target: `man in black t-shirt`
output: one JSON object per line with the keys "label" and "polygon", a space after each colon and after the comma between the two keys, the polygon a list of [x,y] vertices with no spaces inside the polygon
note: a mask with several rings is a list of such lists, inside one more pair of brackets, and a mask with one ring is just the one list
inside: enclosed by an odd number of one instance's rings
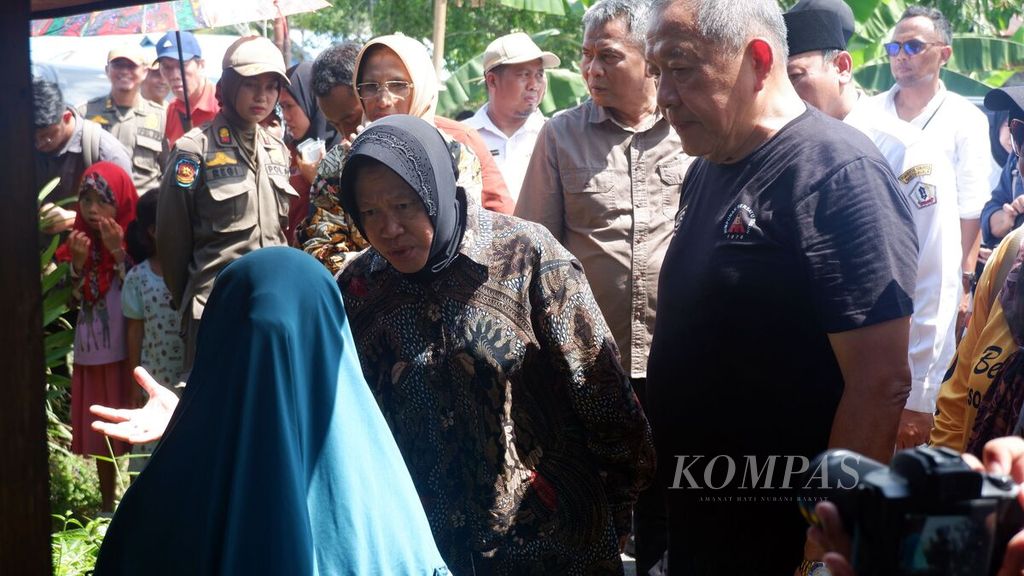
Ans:
{"label": "man in black t-shirt", "polygon": [[649,367],[649,414],[659,449],[660,487],[667,489],[670,533],[670,574],[791,574],[801,562],[805,525],[794,502],[810,459],[828,447],[845,447],[884,462],[892,455],[898,421],[910,387],[907,346],[918,249],[909,209],[885,160],[863,134],[803,104],[786,76],[786,30],[775,0],[663,0],[656,8],[648,35],[647,59],[659,79],[658,102],[680,136],[686,153],[698,157],[684,182],[676,232],[665,259],[659,289],[659,307]]}

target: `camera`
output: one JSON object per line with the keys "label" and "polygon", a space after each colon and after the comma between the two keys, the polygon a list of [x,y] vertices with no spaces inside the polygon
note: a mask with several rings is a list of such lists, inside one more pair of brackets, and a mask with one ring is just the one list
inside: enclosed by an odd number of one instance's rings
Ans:
{"label": "camera", "polygon": [[1007,543],[1024,525],[1024,512],[1016,499],[1020,488],[1008,477],[972,471],[957,452],[944,448],[920,447],[896,453],[890,468],[850,450],[829,450],[816,458],[806,473],[799,501],[802,513],[813,524],[819,524],[813,508],[821,500],[832,501],[837,508],[845,530],[851,537],[851,562],[860,576],[993,576],[1000,566]]}

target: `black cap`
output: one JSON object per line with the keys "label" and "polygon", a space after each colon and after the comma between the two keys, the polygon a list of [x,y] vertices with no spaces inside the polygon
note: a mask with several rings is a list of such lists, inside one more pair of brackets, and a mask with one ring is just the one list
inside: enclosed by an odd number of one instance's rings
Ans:
{"label": "black cap", "polygon": [[839,16],[830,11],[809,9],[798,11],[791,11],[784,14],[784,18],[787,29],[787,38],[790,56],[810,51],[825,50],[846,50],[846,45]]}
{"label": "black cap", "polygon": [[844,0],[801,0],[789,10],[792,12],[807,10],[820,10],[832,12],[839,16],[845,41],[848,43],[854,32],[855,28],[855,20],[853,12],[850,6]]}
{"label": "black cap", "polygon": [[997,88],[992,90],[987,93],[984,99],[984,104],[986,108],[992,111],[1001,111],[1006,110],[1010,111],[1011,116],[1018,117],[1024,116],[1024,86],[1015,86],[1013,87]]}

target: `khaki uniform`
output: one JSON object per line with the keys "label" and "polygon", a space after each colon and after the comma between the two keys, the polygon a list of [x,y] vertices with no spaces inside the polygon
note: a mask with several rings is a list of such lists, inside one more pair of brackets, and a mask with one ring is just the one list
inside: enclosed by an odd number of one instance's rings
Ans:
{"label": "khaki uniform", "polygon": [[164,278],[171,293],[173,305],[181,312],[181,329],[186,343],[186,368],[190,368],[194,352],[196,330],[217,274],[230,262],[258,248],[287,244],[285,233],[291,199],[298,196],[289,183],[289,153],[284,143],[261,128],[256,131],[255,164],[250,163],[238,146],[236,132],[219,113],[210,124],[192,130],[177,141],[162,179],[157,218],[157,244],[163,266]]}
{"label": "khaki uniform", "polygon": [[133,181],[140,195],[160,185],[161,165],[159,157],[162,151],[166,119],[166,107],[147,100],[138,94],[131,108],[122,113],[109,95],[95,98],[89,101],[77,111],[84,117],[100,125],[118,139],[132,154],[132,173]]}

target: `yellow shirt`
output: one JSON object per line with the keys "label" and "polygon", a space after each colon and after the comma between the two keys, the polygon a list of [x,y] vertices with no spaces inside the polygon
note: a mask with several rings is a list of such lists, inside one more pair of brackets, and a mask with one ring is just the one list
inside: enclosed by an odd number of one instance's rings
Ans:
{"label": "yellow shirt", "polygon": [[[934,425],[929,443],[963,452],[970,437],[979,406],[983,397],[1008,356],[1017,349],[1009,329],[998,297],[1003,281],[996,277],[1004,258],[1016,258],[1016,252],[1007,248],[1018,243],[1004,241],[995,250],[987,263],[976,290],[973,315],[940,389]],[[1024,234],[1024,228],[1019,228],[1007,236]]]}

